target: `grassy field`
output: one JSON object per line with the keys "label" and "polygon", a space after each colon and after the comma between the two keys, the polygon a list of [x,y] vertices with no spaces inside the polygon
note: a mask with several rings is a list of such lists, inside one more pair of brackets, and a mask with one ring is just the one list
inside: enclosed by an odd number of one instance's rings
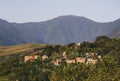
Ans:
{"label": "grassy field", "polygon": [[0,77],[0,81],[9,81],[7,76],[2,76],[4,77]]}
{"label": "grassy field", "polygon": [[31,54],[37,52],[38,50],[43,51],[40,49],[42,49],[47,45],[45,44],[19,44],[21,45],[9,46],[0,46],[0,56],[5,56],[12,55],[16,55],[27,54]]}

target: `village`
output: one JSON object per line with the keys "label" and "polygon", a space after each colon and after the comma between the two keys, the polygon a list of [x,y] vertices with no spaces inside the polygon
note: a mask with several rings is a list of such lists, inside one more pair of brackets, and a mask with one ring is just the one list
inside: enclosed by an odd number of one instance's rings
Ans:
{"label": "village", "polygon": [[[17,55],[4,57],[6,58],[6,60],[0,63],[1,75],[0,77],[2,78],[1,81],[10,81],[14,80],[15,81],[101,81],[109,81],[107,80],[113,81],[119,81],[120,77],[119,74],[120,76],[120,59],[119,55],[120,45],[119,46],[120,41],[114,40],[115,41],[111,40],[105,43],[97,42],[90,43],[88,42],[78,43],[71,43],[64,45],[45,45],[42,49],[42,50],[37,47],[38,50],[32,49],[24,53],[19,54]],[[100,39],[100,41],[103,41],[103,39]],[[114,45],[110,44],[114,42]],[[114,80],[113,79],[114,76]]]}
{"label": "village", "polygon": [[[73,59],[68,58],[68,55],[66,51],[65,50],[62,54],[62,57],[59,57],[54,60],[51,61],[51,63],[55,65],[59,65],[63,63],[71,64],[72,63],[80,63],[89,64],[93,64],[93,65],[97,63],[97,61],[101,61],[102,60],[101,55],[96,54],[98,53],[94,53],[88,52],[90,53],[85,53],[84,56],[80,57],[82,56],[76,57]],[[49,56],[45,54],[41,55],[43,56],[35,55],[24,56],[24,62],[27,62],[33,60],[38,59],[39,56],[43,62],[44,60],[49,59]],[[80,43],[78,43],[77,46],[80,46]]]}

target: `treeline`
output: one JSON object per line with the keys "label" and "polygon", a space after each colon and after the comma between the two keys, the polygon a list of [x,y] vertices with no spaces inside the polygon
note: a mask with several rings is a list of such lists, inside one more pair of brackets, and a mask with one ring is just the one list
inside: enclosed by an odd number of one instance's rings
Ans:
{"label": "treeline", "polygon": [[[54,45],[56,46],[49,45],[45,47],[43,52],[41,53],[36,53],[40,56],[38,59],[34,60],[24,63],[23,58],[15,59],[8,60],[3,62],[0,62],[0,81],[41,81],[120,81],[120,39],[110,38],[109,38],[105,36],[100,36],[96,38],[96,39],[93,43],[85,42],[81,43],[80,46],[76,46],[75,42],[68,45],[62,45],[64,46],[58,45]],[[51,61],[52,61],[57,58],[62,56],[62,53],[65,51],[67,53],[69,58],[72,59],[78,56],[84,56],[84,54],[88,52],[92,52],[97,53],[102,56],[102,61],[98,61],[95,65],[90,64],[78,63],[70,64],[62,63],[61,65],[57,66],[52,64]],[[41,56],[45,54],[49,56],[49,58],[43,61],[41,60]]]}

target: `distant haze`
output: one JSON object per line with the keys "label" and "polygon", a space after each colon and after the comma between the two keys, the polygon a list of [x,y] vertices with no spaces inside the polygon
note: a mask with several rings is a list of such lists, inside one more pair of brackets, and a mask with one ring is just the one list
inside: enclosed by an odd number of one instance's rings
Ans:
{"label": "distant haze", "polygon": [[49,20],[45,22],[39,22],[21,23],[22,24],[14,23],[10,23],[4,20],[0,19],[0,45],[14,45],[18,44],[33,43],[57,44],[61,44],[76,43],[86,41],[92,42],[97,36],[105,35],[111,37],[115,37],[120,38],[120,19],[117,20],[113,22],[104,23],[100,23],[96,22],[84,17],[74,16],[72,15],[68,15],[70,16],[60,16],[51,20]]}
{"label": "distant haze", "polygon": [[7,20],[10,22],[16,22],[20,23],[23,22],[30,22],[30,21],[34,22],[38,22],[47,20],[63,15],[72,15],[83,16],[98,22],[106,22],[113,21],[119,18],[120,18],[120,0],[0,0],[0,18]]}

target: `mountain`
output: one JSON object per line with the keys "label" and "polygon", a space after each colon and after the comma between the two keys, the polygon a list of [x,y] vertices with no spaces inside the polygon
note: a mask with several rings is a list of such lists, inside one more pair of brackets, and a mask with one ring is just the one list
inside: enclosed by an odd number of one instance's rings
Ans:
{"label": "mountain", "polygon": [[111,37],[115,37],[120,38],[120,27],[119,22],[120,24],[120,19],[119,19],[115,21],[116,23],[110,25],[113,25],[117,27],[116,29],[111,32],[108,36]]}
{"label": "mountain", "polygon": [[41,22],[37,22],[19,23],[11,23],[7,21],[0,19],[0,45],[12,45],[28,43],[39,43],[56,44],[64,44],[76,42],[89,41],[93,41],[97,36],[104,35],[111,37],[120,37],[120,19],[116,20],[117,21],[102,23],[96,22],[87,18],[83,17],[76,16],[70,15],[66,16],[61,16],[47,21]]}

